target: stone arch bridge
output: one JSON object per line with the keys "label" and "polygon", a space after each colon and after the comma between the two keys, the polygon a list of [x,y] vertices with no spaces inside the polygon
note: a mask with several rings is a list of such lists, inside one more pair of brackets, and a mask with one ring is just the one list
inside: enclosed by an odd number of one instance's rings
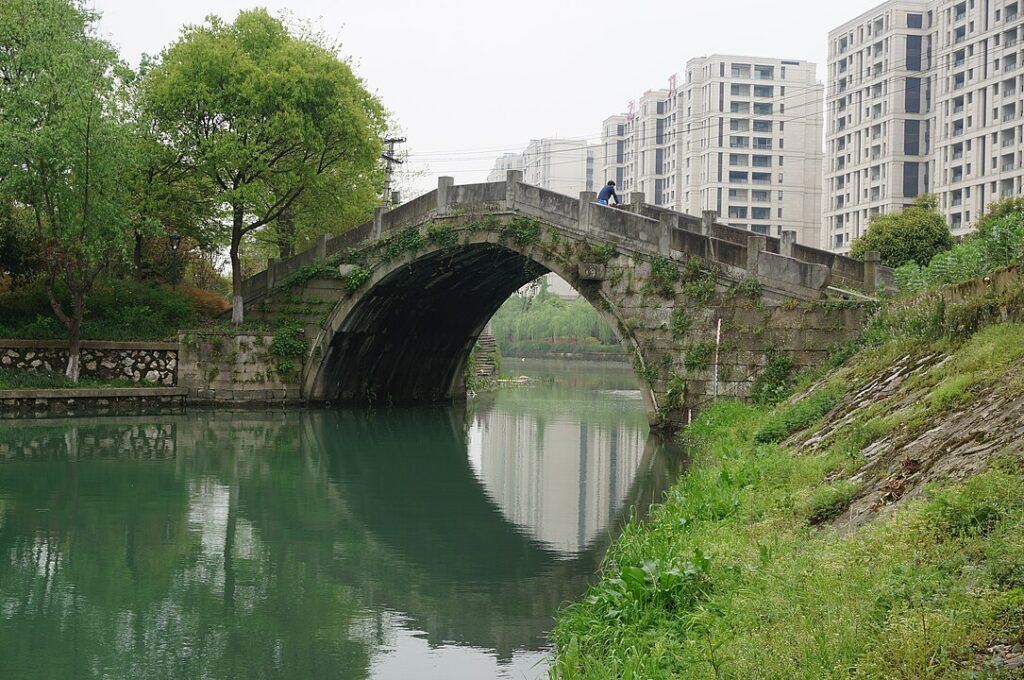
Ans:
{"label": "stone arch bridge", "polygon": [[577,199],[522,183],[521,172],[511,171],[504,182],[455,186],[452,178],[440,177],[437,189],[388,212],[378,210],[373,221],[333,238],[323,237],[312,248],[285,261],[275,261],[243,284],[247,315],[304,331],[303,356],[290,367],[291,394],[310,402],[389,403],[458,399],[465,396],[464,370],[475,341],[495,311],[516,289],[550,271],[570,282],[614,327],[642,382],[646,408],[652,425],[684,425],[699,407],[718,397],[746,398],[774,352],[788,355],[796,368],[820,363],[836,345],[858,334],[875,290],[893,281],[874,256],[862,262],[796,243],[790,231],[776,237],[757,235],[716,222],[713,212],[698,218],[645,204],[641,194],[631,194],[625,209],[596,205],[594,193],[583,193]]}

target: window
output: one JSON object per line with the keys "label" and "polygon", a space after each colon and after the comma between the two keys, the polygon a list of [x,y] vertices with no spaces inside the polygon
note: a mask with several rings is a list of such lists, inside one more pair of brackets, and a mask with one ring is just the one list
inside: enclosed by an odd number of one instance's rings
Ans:
{"label": "window", "polygon": [[734,219],[747,219],[747,208],[743,206],[729,206],[728,211],[728,217]]}
{"label": "window", "polygon": [[766,207],[752,207],[751,210],[751,219],[762,220],[766,220],[770,219],[770,208]]}
{"label": "window", "polygon": [[752,158],[753,161],[752,164],[755,167],[771,167],[771,157],[766,155],[754,155]]}
{"label": "window", "polygon": [[745,154],[729,154],[729,164],[732,166],[745,166],[749,164],[748,156]]}
{"label": "window", "polygon": [[753,132],[771,132],[773,128],[773,124],[772,121],[760,120],[753,120]]}
{"label": "window", "polygon": [[758,65],[754,67],[754,75],[755,79],[764,80],[770,80],[774,78],[774,67],[770,66],[762,66]]}
{"label": "window", "polygon": [[761,202],[763,203],[770,202],[770,191],[764,190],[753,190],[751,193],[751,200],[754,202]]}
{"label": "window", "polygon": [[921,71],[921,55],[922,37],[918,35],[908,35],[906,39],[907,40],[906,49],[906,68],[911,71]]}
{"label": "window", "polygon": [[749,102],[739,102],[733,101],[730,105],[730,111],[733,113],[749,113],[750,109],[750,105]]}
{"label": "window", "polygon": [[750,121],[743,119],[730,119],[730,131],[745,131],[749,130]]}
{"label": "window", "polygon": [[729,182],[736,184],[746,184],[748,180],[748,172],[729,171]]}
{"label": "window", "polygon": [[[767,85],[755,85],[753,89],[754,96],[759,98],[770,97],[774,96],[774,87]],[[745,87],[750,87],[748,86],[742,86]],[[732,87],[736,87],[735,85]]]}
{"label": "window", "polygon": [[907,27],[921,29],[923,23],[921,14],[915,14],[907,13]]}
{"label": "window", "polygon": [[756,115],[771,115],[773,111],[773,103],[754,103],[753,108],[753,113]]}
{"label": "window", "polygon": [[730,94],[734,96],[750,96],[751,86],[746,84],[732,84],[730,90]]}
{"label": "window", "polygon": [[750,78],[750,64],[741,64],[735,63],[732,64],[730,73],[732,78]]}
{"label": "window", "polygon": [[771,174],[766,172],[755,172],[751,173],[751,183],[758,184],[769,184],[771,180]]}

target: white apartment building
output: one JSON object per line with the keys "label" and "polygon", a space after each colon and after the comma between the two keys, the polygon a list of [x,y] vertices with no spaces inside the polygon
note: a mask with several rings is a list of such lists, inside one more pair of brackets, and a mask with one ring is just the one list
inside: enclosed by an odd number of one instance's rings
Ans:
{"label": "white apartment building", "polygon": [[495,160],[494,165],[487,177],[487,182],[492,182],[505,181],[508,171],[513,170],[521,171],[523,168],[523,155],[514,153],[504,153]]}
{"label": "white apartment building", "polygon": [[647,203],[675,209],[676,187],[674,162],[677,156],[676,141],[676,94],[673,89],[647,90],[639,100],[630,104],[631,110],[626,114],[609,117],[603,122],[601,146],[604,152],[605,164],[603,168],[604,182],[615,179],[618,192],[642,192]]}
{"label": "white apartment building", "polygon": [[[496,159],[494,165],[487,178],[487,182],[504,181],[508,170],[522,170],[524,183],[578,198],[580,191],[594,191],[594,173],[603,163],[603,148],[599,145],[591,145],[584,140],[560,138],[543,138],[531,141],[522,154],[506,153]],[[550,273],[546,278],[550,291],[564,299],[575,299],[579,295],[568,283],[556,275]]]}
{"label": "white apartment building", "polygon": [[524,182],[542,188],[575,197],[587,189],[586,177],[587,173],[588,143],[584,140],[557,138],[545,138],[531,141],[523,153],[523,164]]}
{"label": "white apartment building", "polygon": [[642,191],[647,202],[695,215],[709,209],[717,212],[723,222],[759,233],[776,235],[784,230],[796,231],[798,242],[817,246],[820,240],[822,149],[822,102],[825,87],[816,80],[815,65],[805,61],[723,55],[714,55],[687,61],[684,86],[676,89],[673,78],[668,89],[646,92],[627,114],[606,119],[602,130],[606,156],[605,175],[616,180],[622,192]]}
{"label": "white apartment building", "polygon": [[1020,0],[890,0],[829,33],[829,48],[824,232],[824,246],[846,253],[851,241],[864,233],[872,216],[905,208],[921,193],[937,193],[940,207],[956,236],[968,232],[987,204],[998,198],[1022,194],[1022,112],[1024,23],[1020,14]]}

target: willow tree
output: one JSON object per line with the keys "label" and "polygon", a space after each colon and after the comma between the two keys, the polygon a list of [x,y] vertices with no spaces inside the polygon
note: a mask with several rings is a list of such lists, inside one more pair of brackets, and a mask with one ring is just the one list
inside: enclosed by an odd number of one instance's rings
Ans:
{"label": "willow tree", "polygon": [[232,274],[233,322],[243,322],[242,274],[239,250],[245,236],[272,223],[295,208],[302,196],[336,180],[336,171],[343,169],[355,181],[361,175],[371,176],[379,161],[385,118],[383,108],[335,51],[318,41],[293,35],[283,23],[262,10],[242,11],[232,24],[211,15],[203,25],[185,28],[180,38],[162,53],[159,63],[147,74],[143,98],[145,107],[159,126],[161,139],[189,164],[190,170],[210,182],[217,202],[224,206]]}
{"label": "willow tree", "polygon": [[121,68],[115,50],[94,36],[91,25],[95,17],[75,0],[3,0],[0,4],[0,193],[28,212],[41,248],[44,284],[53,312],[67,330],[69,343],[68,378],[78,380],[81,331],[88,296],[100,272],[124,258],[130,238],[130,190],[137,168],[126,108]]}

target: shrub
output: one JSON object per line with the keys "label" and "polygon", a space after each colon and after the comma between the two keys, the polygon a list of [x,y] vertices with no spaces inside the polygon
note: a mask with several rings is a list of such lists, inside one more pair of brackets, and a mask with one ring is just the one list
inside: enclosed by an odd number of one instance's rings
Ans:
{"label": "shrub", "polygon": [[853,241],[850,256],[862,259],[867,251],[879,251],[883,265],[891,267],[899,267],[912,261],[921,266],[928,264],[934,256],[953,247],[954,243],[952,235],[943,217],[935,208],[934,197],[927,195],[919,198],[914,205],[899,212],[875,215],[865,235]]}
{"label": "shrub", "polygon": [[[98,281],[88,300],[82,331],[82,339],[115,340],[157,340],[173,337],[179,329],[186,328],[218,315],[227,303],[216,295],[188,287],[177,287],[114,279]],[[55,319],[42,283],[36,282],[15,291],[0,294],[0,336],[31,339],[61,339],[66,337],[66,329]],[[66,288],[58,285],[57,296],[68,304]]]}
{"label": "shrub", "polygon": [[775,351],[769,351],[765,368],[755,380],[751,390],[751,396],[754,403],[760,405],[773,405],[788,395],[792,383],[793,361],[788,355]]}

